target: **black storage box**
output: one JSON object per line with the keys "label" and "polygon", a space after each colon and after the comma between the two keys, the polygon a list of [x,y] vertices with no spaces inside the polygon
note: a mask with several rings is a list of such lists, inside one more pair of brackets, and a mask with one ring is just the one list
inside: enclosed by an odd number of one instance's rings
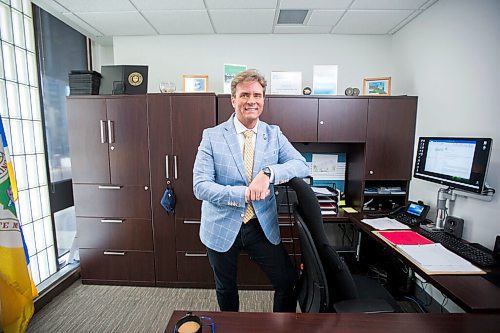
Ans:
{"label": "black storage box", "polygon": [[120,95],[125,94],[129,95],[140,94],[147,94],[148,66],[134,65],[110,65],[101,67],[101,73],[102,77],[99,91],[101,95]]}
{"label": "black storage box", "polygon": [[101,74],[95,71],[81,70],[73,70],[68,74],[70,91],[70,95],[98,95],[99,93],[101,77]]}

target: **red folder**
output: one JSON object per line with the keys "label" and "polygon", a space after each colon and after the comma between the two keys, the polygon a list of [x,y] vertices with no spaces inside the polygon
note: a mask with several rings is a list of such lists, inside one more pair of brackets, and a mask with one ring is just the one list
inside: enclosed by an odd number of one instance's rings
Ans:
{"label": "red folder", "polygon": [[377,232],[382,236],[389,241],[395,245],[418,245],[433,244],[434,242],[428,239],[421,235],[416,232],[408,230],[403,231],[383,231]]}

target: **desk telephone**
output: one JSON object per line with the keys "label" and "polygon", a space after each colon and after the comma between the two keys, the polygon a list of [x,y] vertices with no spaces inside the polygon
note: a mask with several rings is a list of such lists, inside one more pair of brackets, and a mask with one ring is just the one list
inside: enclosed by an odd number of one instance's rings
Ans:
{"label": "desk telephone", "polygon": [[429,210],[429,206],[422,203],[422,201],[414,202],[409,201],[408,205],[399,207],[388,214],[389,217],[397,220],[405,224],[412,226],[418,225],[423,222]]}

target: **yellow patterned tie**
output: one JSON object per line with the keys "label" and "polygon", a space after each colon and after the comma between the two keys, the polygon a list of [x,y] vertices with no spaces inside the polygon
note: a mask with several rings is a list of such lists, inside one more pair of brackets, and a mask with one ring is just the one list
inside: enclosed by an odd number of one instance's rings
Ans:
{"label": "yellow patterned tie", "polygon": [[[254,152],[254,146],[252,142],[252,137],[255,132],[248,130],[243,133],[245,137],[243,152],[244,162],[247,173],[248,178],[248,182],[251,183],[252,179],[253,166]],[[249,202],[244,216],[243,218],[243,222],[246,223],[255,216],[254,208],[251,202]]]}

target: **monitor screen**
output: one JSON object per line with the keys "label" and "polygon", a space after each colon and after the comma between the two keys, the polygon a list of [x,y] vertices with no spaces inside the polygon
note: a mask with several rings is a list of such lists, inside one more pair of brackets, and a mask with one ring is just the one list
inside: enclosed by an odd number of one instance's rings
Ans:
{"label": "monitor screen", "polygon": [[492,138],[460,138],[438,137],[420,137],[418,144],[416,162],[415,161],[414,177],[460,189],[477,193],[482,193],[486,176],[491,148],[492,142]]}

